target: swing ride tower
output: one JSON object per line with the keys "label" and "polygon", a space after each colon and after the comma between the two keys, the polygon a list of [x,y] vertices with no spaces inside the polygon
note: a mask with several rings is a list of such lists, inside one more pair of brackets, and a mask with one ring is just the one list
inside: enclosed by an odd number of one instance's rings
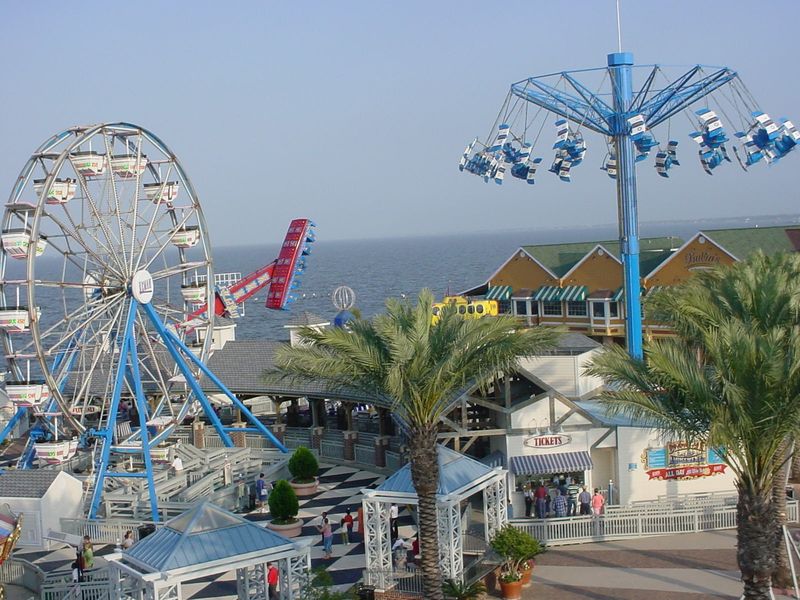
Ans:
{"label": "swing ride tower", "polygon": [[[734,156],[745,171],[758,162],[775,163],[793,150],[800,140],[800,134],[791,121],[782,118],[776,122],[761,110],[735,71],[727,67],[692,66],[676,75],[669,75],[674,68],[657,65],[634,66],[633,53],[619,51],[608,55],[607,67],[557,72],[529,78],[512,84],[492,131],[483,141],[477,138],[466,147],[459,169],[499,184],[503,183],[508,169],[512,177],[533,184],[542,158],[535,155],[535,147],[548,116],[556,116],[557,140],[553,147],[555,157],[549,171],[569,183],[574,168],[584,161],[588,147],[581,130],[592,131],[604,137],[608,149],[602,169],[616,181],[620,250],[624,276],[624,299],[627,350],[634,358],[642,358],[642,324],[636,167],[657,147],[655,166],[659,175],[668,179],[672,167],[681,165],[677,159],[678,141],[671,139],[670,118],[684,113],[697,128],[688,135],[698,145],[700,163],[707,174],[725,162],[732,162],[727,146],[732,144]],[[727,122],[738,126],[733,142],[726,134],[722,119],[711,107],[716,108]],[[667,141],[662,144],[656,140],[654,129],[666,125]],[[634,87],[634,73],[646,73],[641,87]],[[536,130],[540,116],[541,124],[535,137],[528,133]],[[691,115],[688,109],[700,106]],[[539,108],[529,112],[530,104]]]}

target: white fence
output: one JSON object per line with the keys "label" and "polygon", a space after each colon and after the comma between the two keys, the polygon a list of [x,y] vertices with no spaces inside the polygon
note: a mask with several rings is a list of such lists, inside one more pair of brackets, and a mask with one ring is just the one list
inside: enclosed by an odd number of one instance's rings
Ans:
{"label": "white fence", "polygon": [[[736,528],[736,504],[730,505],[726,496],[723,501],[716,501],[698,505],[693,508],[676,509],[656,502],[646,505],[627,507],[610,507],[605,515],[597,517],[591,516],[539,519],[511,519],[512,525],[528,533],[547,545],[559,545],[675,534]],[[790,522],[798,522],[798,501],[788,501],[787,506],[787,517]]]}

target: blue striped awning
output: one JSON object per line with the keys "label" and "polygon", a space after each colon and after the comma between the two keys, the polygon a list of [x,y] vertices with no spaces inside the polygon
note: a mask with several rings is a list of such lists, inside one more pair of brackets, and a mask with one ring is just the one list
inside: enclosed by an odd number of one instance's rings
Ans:
{"label": "blue striped awning", "polygon": [[587,286],[566,286],[562,291],[560,299],[563,301],[567,301],[580,302],[585,301],[588,293],[588,289]]}
{"label": "blue striped awning", "polygon": [[533,297],[533,300],[540,301],[558,301],[561,297],[562,289],[556,286],[543,286],[538,289]]}
{"label": "blue striped awning", "polygon": [[511,296],[512,290],[512,286],[507,285],[505,286],[490,286],[487,291],[485,295],[485,299],[490,300],[496,300],[500,301],[509,300]]}
{"label": "blue striped awning", "polygon": [[511,471],[517,475],[533,475],[560,474],[593,469],[593,464],[589,452],[585,451],[571,452],[511,457]]}

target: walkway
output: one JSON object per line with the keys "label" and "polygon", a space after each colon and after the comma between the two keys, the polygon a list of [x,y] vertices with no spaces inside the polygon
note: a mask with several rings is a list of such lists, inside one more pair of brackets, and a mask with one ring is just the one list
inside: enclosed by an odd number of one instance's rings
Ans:
{"label": "walkway", "polygon": [[[523,599],[550,600],[700,600],[735,599],[740,597],[742,588],[736,563],[736,531],[711,532],[557,547],[538,557],[532,584],[523,593]],[[782,599],[789,596],[775,596]]]}
{"label": "walkway", "polygon": [[[361,579],[365,567],[364,544],[359,542],[343,546],[339,533],[339,524],[347,508],[351,508],[354,518],[361,503],[361,489],[375,487],[385,480],[385,476],[351,467],[322,464],[320,470],[320,484],[318,493],[311,497],[299,499],[300,509],[299,516],[306,521],[301,536],[312,536],[316,542],[312,550],[312,567],[323,566],[332,576],[335,591],[345,590]],[[188,600],[212,599],[236,600],[236,583],[234,571],[183,584],[184,596]],[[53,551],[32,551],[18,550],[13,555],[32,562],[48,573],[56,571],[63,572],[65,579],[70,575],[69,565],[74,559],[74,550],[63,547]],[[323,511],[328,513],[335,532],[332,560],[324,561],[320,535],[314,526]],[[400,516],[400,535],[407,535],[413,530],[411,517],[404,508]],[[97,565],[101,567],[104,562],[102,556],[114,551],[113,545],[97,547],[95,553]],[[246,516],[250,521],[265,521],[269,519],[269,515],[254,512]]]}

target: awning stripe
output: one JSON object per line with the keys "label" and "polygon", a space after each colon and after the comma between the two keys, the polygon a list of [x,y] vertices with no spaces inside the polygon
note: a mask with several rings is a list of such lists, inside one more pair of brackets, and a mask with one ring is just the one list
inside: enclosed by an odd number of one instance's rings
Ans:
{"label": "awning stripe", "polygon": [[614,294],[611,299],[611,301],[615,301],[615,302],[619,301],[623,298],[624,294],[624,286],[618,289]]}
{"label": "awning stripe", "polygon": [[560,474],[593,469],[593,464],[589,452],[585,451],[522,456],[511,457],[511,471],[517,475],[533,475]]}
{"label": "awning stripe", "polygon": [[490,286],[487,291],[485,298],[488,300],[506,300],[510,299],[512,291],[512,286],[507,285],[505,286]]}
{"label": "awning stripe", "polygon": [[664,286],[654,286],[648,290],[647,295],[649,296],[655,293],[656,293],[664,288]]}
{"label": "awning stripe", "polygon": [[533,298],[534,300],[541,301],[555,301],[559,300],[562,292],[561,288],[554,286],[543,286],[538,289]]}
{"label": "awning stripe", "polygon": [[588,292],[587,286],[568,286],[563,289],[561,296],[562,301],[574,301],[580,302],[586,299]]}

